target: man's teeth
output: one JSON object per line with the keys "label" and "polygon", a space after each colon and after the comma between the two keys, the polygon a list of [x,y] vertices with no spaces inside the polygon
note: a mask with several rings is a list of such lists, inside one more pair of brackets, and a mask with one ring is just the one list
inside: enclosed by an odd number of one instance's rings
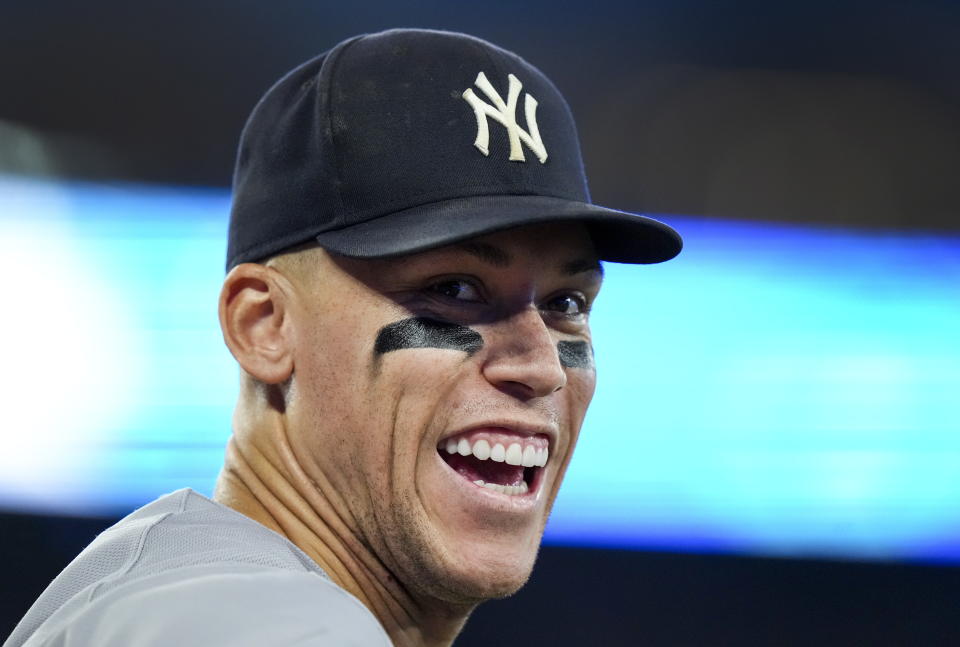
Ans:
{"label": "man's teeth", "polygon": [[520,495],[528,493],[528,485],[523,481],[518,485],[514,486],[502,485],[491,483],[487,483],[482,480],[477,480],[473,482],[479,486],[509,495]]}
{"label": "man's teeth", "polygon": [[513,443],[506,447],[500,443],[496,443],[491,447],[488,441],[484,439],[478,440],[472,444],[464,438],[458,441],[450,438],[446,442],[445,449],[448,454],[459,454],[463,456],[473,455],[478,460],[492,460],[496,462],[505,462],[510,465],[521,465],[525,467],[542,467],[546,465],[548,458],[548,448],[536,448],[531,445],[524,447],[519,443]]}

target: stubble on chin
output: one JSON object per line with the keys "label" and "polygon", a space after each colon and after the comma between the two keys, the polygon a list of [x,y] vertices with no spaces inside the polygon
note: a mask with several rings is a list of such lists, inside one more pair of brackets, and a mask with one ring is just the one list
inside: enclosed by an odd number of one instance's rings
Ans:
{"label": "stubble on chin", "polygon": [[[409,494],[399,498],[391,508],[392,521],[385,530],[383,539],[387,545],[395,576],[410,593],[423,600],[435,600],[455,608],[469,611],[482,602],[508,597],[516,593],[529,579],[539,546],[539,534],[536,548],[524,564],[512,569],[497,569],[484,570],[482,566],[466,570],[443,544],[438,532],[414,512],[415,503]],[[509,575],[502,574],[509,570]]]}

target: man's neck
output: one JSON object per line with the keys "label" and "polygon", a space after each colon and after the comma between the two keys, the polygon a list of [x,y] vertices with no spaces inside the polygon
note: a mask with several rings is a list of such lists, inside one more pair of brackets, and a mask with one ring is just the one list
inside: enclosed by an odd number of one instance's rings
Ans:
{"label": "man's neck", "polygon": [[263,452],[257,447],[234,436],[229,441],[224,466],[217,483],[213,498],[289,539],[319,565],[334,582],[361,601],[376,616],[396,646],[446,646],[452,644],[473,608],[454,608],[438,602],[418,600],[352,532],[350,520],[344,517],[341,508],[320,493],[330,489],[309,480],[280,448],[277,454]]}

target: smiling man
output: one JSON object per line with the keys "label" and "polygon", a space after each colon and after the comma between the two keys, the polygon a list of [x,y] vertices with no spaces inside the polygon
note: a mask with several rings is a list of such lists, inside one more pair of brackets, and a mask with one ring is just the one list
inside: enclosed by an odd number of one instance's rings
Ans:
{"label": "smiling man", "polygon": [[677,255],[681,240],[670,228],[653,220],[590,204],[572,117],[561,95],[539,71],[509,52],[463,34],[416,30],[395,30],[348,40],[287,74],[258,103],[242,135],[235,177],[226,277],[218,306],[224,339],[241,367],[241,389],[224,466],[212,501],[188,489],[170,494],[138,510],[96,539],[53,583],[16,629],[6,645],[450,645],[477,604],[515,592],[530,575],[549,512],[569,462],[596,382],[588,315],[603,280],[600,260],[651,264]]}
{"label": "smiling man", "polygon": [[376,260],[339,257],[316,247],[258,265],[240,265],[228,276],[221,312],[228,343],[247,376],[227,461],[215,498],[291,539],[342,586],[369,607],[398,644],[445,644],[454,638],[472,608],[481,601],[514,593],[529,576],[547,517],[593,391],[595,376],[590,356],[587,312],[600,286],[600,269],[591,240],[582,224],[530,225],[407,256]]}

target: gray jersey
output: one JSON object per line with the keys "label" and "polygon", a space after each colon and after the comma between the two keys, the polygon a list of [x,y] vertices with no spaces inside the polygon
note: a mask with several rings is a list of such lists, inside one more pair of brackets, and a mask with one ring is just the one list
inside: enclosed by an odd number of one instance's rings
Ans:
{"label": "gray jersey", "polygon": [[372,613],[355,598],[333,583],[319,567],[293,543],[256,522],[187,488],[162,497],[128,516],[98,536],[47,588],[5,642],[3,647],[145,647],[177,645],[283,646],[292,645],[368,646],[389,647],[391,641]]}

